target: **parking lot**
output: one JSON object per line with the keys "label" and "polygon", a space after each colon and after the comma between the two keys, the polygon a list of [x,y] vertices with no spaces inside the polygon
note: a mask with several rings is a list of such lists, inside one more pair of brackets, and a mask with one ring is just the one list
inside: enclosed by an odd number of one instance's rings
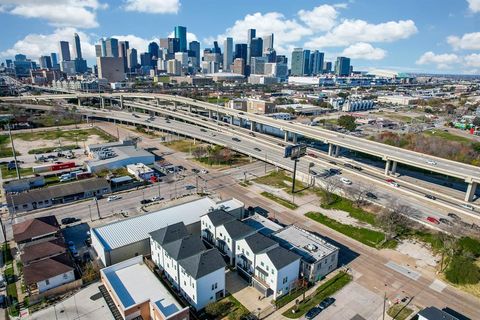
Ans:
{"label": "parking lot", "polygon": [[91,229],[87,223],[81,223],[79,224],[74,224],[66,227],[61,230],[65,239],[65,243],[69,246],[69,244],[73,243],[80,259],[85,260],[86,258],[86,252],[89,252],[89,248],[86,243],[87,238],[88,236],[87,232]]}

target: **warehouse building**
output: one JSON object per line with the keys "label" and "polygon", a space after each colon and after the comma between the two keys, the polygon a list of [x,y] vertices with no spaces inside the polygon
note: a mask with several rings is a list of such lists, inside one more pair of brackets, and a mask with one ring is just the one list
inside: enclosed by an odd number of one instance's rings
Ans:
{"label": "warehouse building", "polygon": [[149,233],[165,227],[179,222],[183,222],[190,233],[200,233],[200,217],[210,211],[217,209],[222,209],[239,219],[243,218],[244,212],[244,204],[236,199],[225,200],[217,202],[209,197],[205,197],[199,199],[170,207],[157,211],[108,224],[97,228],[92,228],[92,246],[95,250],[102,263],[106,266],[112,265],[139,255],[149,256],[151,254],[150,245],[150,237]]}

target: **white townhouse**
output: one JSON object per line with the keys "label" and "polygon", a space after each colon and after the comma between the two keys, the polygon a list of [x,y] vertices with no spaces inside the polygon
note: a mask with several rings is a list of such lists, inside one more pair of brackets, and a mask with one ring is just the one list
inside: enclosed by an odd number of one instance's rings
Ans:
{"label": "white townhouse", "polygon": [[201,232],[202,238],[211,244],[217,246],[217,241],[219,238],[219,234],[217,231],[218,227],[230,221],[236,220],[236,218],[223,210],[215,210],[207,213],[200,218],[201,222]]}
{"label": "white townhouse", "polygon": [[237,270],[239,274],[249,279],[254,275],[254,271],[256,266],[256,259],[257,255],[279,246],[279,244],[273,240],[259,233],[255,233],[243,239],[237,241],[236,254],[236,264]]}
{"label": "white townhouse", "polygon": [[216,247],[199,253],[179,261],[180,268],[179,279],[179,284],[181,293],[196,310],[201,310],[208,304],[217,301],[225,296],[225,262]]}
{"label": "white townhouse", "polygon": [[257,232],[255,229],[245,224],[238,220],[233,220],[216,227],[218,236],[216,245],[222,255],[227,257],[230,265],[235,266],[237,242]]}

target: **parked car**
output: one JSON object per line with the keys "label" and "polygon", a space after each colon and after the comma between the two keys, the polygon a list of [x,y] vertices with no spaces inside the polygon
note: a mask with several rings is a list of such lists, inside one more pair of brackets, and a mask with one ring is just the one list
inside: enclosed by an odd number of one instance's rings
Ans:
{"label": "parked car", "polygon": [[107,199],[108,203],[109,202],[121,199],[121,196],[115,195],[111,195],[113,196],[109,196]]}
{"label": "parked car", "polygon": [[438,219],[431,216],[428,216],[427,219],[428,222],[435,224],[438,224],[436,225],[440,224],[439,220]]}
{"label": "parked car", "polygon": [[426,194],[425,197],[432,200],[436,200],[436,197],[432,195],[428,194]]}
{"label": "parked car", "polygon": [[196,188],[195,186],[191,185],[186,185],[185,188],[187,190],[192,190]]}
{"label": "parked car", "polygon": [[314,318],[321,313],[322,310],[321,309],[317,307],[313,307],[305,314],[305,318],[309,320],[313,319]]}
{"label": "parked car", "polygon": [[318,307],[323,310],[330,306],[331,305],[335,302],[335,298],[331,297],[327,297],[320,303]]}
{"label": "parked car", "polygon": [[202,169],[201,172],[203,174],[207,174],[210,172],[208,170],[204,169]]}
{"label": "parked car", "polygon": [[367,192],[366,195],[366,197],[371,199],[375,199],[375,200],[379,198],[374,194],[371,192]]}
{"label": "parked car", "polygon": [[68,217],[61,219],[61,223],[64,225],[66,225],[74,223],[80,220],[80,219],[75,218],[71,217]]}
{"label": "parked car", "polygon": [[343,184],[350,185],[352,184],[352,181],[344,177],[343,176],[340,180]]}
{"label": "parked car", "polygon": [[190,170],[195,173],[199,173],[201,171],[199,169],[193,168]]}

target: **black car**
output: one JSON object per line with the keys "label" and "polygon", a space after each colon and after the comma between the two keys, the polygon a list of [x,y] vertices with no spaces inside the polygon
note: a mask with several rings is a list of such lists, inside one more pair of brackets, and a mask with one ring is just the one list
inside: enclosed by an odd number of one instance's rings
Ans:
{"label": "black car", "polygon": [[233,137],[232,139],[233,141],[240,142],[241,140],[239,138]]}
{"label": "black car", "polygon": [[66,225],[74,223],[80,220],[80,219],[75,218],[71,217],[69,217],[61,219],[61,223],[64,225]]}
{"label": "black car", "polygon": [[362,171],[363,169],[361,167],[357,166],[353,166],[353,170],[354,169],[358,171]]}
{"label": "black car", "polygon": [[330,168],[329,170],[330,174],[334,175],[339,174],[341,174],[341,170],[340,169]]}
{"label": "black car", "polygon": [[142,204],[147,204],[152,202],[152,200],[148,199],[143,199],[139,202]]}
{"label": "black car", "polygon": [[367,198],[374,199],[378,199],[378,197],[374,194],[371,192],[367,192],[366,195]]}
{"label": "black car", "polygon": [[452,221],[449,220],[445,218],[439,218],[439,220],[440,222],[450,226],[453,225]]}
{"label": "black car", "polygon": [[454,213],[448,213],[448,216],[453,219],[458,221],[462,219],[457,215]]}
{"label": "black car", "polygon": [[254,150],[258,152],[261,152],[261,149],[257,147],[255,147]]}
{"label": "black car", "polygon": [[202,129],[199,130],[202,132],[207,132],[207,130],[202,128]]}
{"label": "black car", "polygon": [[329,161],[330,164],[336,165],[338,164],[334,161]]}
{"label": "black car", "polygon": [[254,137],[255,137],[255,133],[251,132],[249,132],[249,135],[253,136]]}
{"label": "black car", "polygon": [[193,168],[190,170],[195,173],[199,173],[201,171],[199,169]]}
{"label": "black car", "polygon": [[316,317],[322,311],[323,310],[317,307],[314,307],[308,311],[305,316],[306,319],[310,320]]}
{"label": "black car", "polygon": [[331,305],[335,302],[335,298],[331,297],[329,297],[325,299],[319,304],[319,308],[323,310],[330,306]]}
{"label": "black car", "polygon": [[426,194],[425,197],[432,200],[436,200],[436,197],[432,195],[428,194]]}
{"label": "black car", "polygon": [[352,164],[346,163],[344,163],[343,166],[347,168],[353,169],[354,168]]}

